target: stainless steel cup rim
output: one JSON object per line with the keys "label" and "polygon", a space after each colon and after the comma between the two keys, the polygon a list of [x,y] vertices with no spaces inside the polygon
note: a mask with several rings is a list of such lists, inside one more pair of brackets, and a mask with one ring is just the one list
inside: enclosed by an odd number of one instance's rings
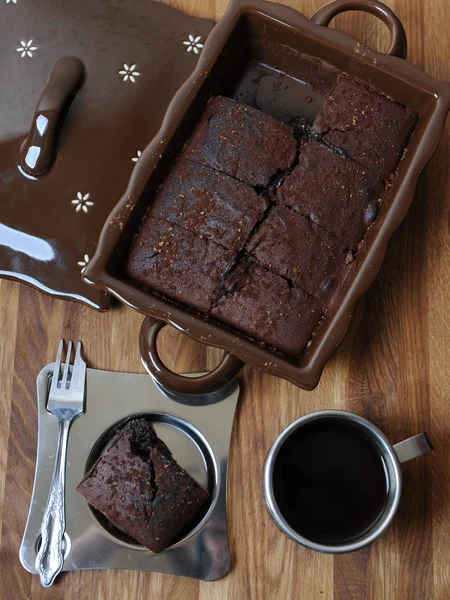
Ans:
{"label": "stainless steel cup rim", "polygon": [[[268,454],[265,463],[263,477],[263,493],[268,510],[278,527],[294,541],[315,551],[337,554],[355,551],[368,545],[384,533],[391,523],[397,511],[400,501],[402,486],[402,474],[398,458],[393,446],[383,432],[369,421],[351,412],[340,410],[325,410],[311,413],[301,417],[292,423],[279,435]],[[385,462],[390,483],[387,504],[380,518],[369,530],[356,539],[340,544],[322,544],[309,539],[303,536],[296,531],[287,523],[278,507],[274,494],[273,485],[273,473],[276,459],[280,449],[293,432],[312,421],[326,418],[338,418],[349,420],[363,428],[372,438],[379,448]]]}

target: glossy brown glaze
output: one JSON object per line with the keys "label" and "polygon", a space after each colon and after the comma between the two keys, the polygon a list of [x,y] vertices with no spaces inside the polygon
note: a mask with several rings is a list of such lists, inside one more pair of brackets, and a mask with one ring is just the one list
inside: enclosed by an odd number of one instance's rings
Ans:
{"label": "glossy brown glaze", "polygon": [[64,111],[68,109],[68,105],[81,85],[84,77],[84,68],[82,62],[74,57],[65,57],[58,60],[53,67],[47,84],[39,100],[28,135],[21,148],[21,156],[20,160],[23,170],[29,175],[38,177],[46,173],[52,166],[56,155],[58,134],[63,124]]}
{"label": "glossy brown glaze", "polygon": [[159,384],[173,392],[186,394],[207,394],[223,388],[234,379],[244,365],[240,360],[227,352],[218,366],[209,373],[196,377],[186,377],[170,371],[160,359],[157,348],[157,337],[161,329],[167,324],[163,321],[151,319],[147,316],[142,325],[139,338],[141,358],[145,367],[154,377]]}
{"label": "glossy brown glaze", "polygon": [[363,0],[364,5],[363,8],[361,0],[336,0],[324,6],[315,13],[310,19],[315,23],[322,26],[328,26],[334,17],[344,12],[355,10],[362,10],[379,18],[387,25],[391,35],[391,44],[387,54],[405,59],[407,52],[407,42],[404,28],[401,22],[395,13],[387,6],[376,0]]}
{"label": "glossy brown glaze", "polygon": [[[134,0],[110,0],[103,2],[80,0],[75,4],[40,0],[36,2],[0,3],[0,276],[18,279],[58,297],[74,299],[103,310],[109,306],[109,296],[103,291],[86,286],[81,279],[81,271],[96,249],[98,237],[107,216],[123,193],[140,153],[157,132],[170,100],[196,66],[199,50],[213,26],[213,22],[192,17],[157,2]],[[48,109],[51,113],[45,139],[38,132],[44,121],[35,120],[41,115],[48,117]],[[43,148],[35,166],[28,152],[30,145]],[[72,101],[73,93],[79,85],[80,63],[84,71],[84,82]]]}
{"label": "glossy brown glaze", "polygon": [[[345,33],[319,26],[292,9],[260,0],[247,1],[235,0],[209,39],[196,71],[172,101],[159,134],[145,150],[142,161],[133,175],[126,193],[112,213],[102,232],[98,250],[84,273],[85,280],[112,293],[125,303],[145,314],[174,325],[177,329],[198,340],[222,348],[249,365],[284,378],[306,389],[312,389],[317,383],[324,365],[345,335],[357,300],[367,290],[380,268],[388,241],[405,216],[410,206],[418,177],[438,145],[450,105],[450,84],[433,79],[400,58],[375,52]],[[297,361],[271,350],[241,334],[130,283],[124,275],[123,266],[129,246],[149,199],[172,164],[212,95],[222,94],[246,101],[281,120],[301,117],[312,118],[320,110],[324,96],[336,77],[334,68],[374,85],[387,95],[418,113],[419,120],[397,174],[382,204],[378,218],[368,232],[351,272],[334,305],[320,325],[306,352]],[[328,23],[330,15],[349,9],[357,9],[383,15],[394,35],[391,48],[393,53],[403,57],[406,52],[402,28],[390,9],[373,0],[339,1],[315,17]],[[305,54],[330,64],[305,60]],[[237,65],[234,70],[229,69],[230,64]]]}

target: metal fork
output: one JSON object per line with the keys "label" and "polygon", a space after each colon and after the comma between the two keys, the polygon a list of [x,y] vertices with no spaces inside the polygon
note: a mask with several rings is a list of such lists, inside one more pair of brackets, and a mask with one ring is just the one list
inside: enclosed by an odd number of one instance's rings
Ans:
{"label": "metal fork", "polygon": [[53,474],[46,506],[40,530],[41,538],[41,544],[36,558],[35,567],[40,576],[41,586],[50,587],[61,570],[64,562],[63,551],[63,539],[65,531],[65,476],[68,433],[73,420],[84,413],[84,408],[86,373],[86,364],[81,355],[81,342],[78,342],[74,365],[70,365],[72,349],[72,341],[69,342],[63,372],[61,374],[61,359],[65,340],[61,340],[59,346],[51,383],[47,404],[47,410],[57,418],[59,423],[58,443]]}

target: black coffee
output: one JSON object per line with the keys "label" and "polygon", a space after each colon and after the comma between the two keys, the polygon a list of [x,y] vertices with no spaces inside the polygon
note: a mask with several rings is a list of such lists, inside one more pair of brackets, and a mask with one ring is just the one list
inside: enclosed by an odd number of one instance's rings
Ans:
{"label": "black coffee", "polygon": [[356,425],[343,419],[330,417],[308,423],[292,434],[283,445],[275,461],[273,478],[275,499],[282,514],[290,526],[301,535],[312,541],[325,544],[336,544],[348,542],[361,536],[378,520],[386,505],[388,489],[388,479],[384,461],[373,440]]}

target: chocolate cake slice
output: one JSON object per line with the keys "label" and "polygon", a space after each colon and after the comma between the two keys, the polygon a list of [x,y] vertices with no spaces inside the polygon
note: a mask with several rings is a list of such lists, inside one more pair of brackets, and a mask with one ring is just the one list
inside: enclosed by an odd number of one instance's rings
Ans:
{"label": "chocolate cake slice", "polygon": [[184,150],[184,155],[188,158],[227,174],[251,186],[267,186],[271,178],[279,170],[286,170],[292,165],[296,157],[297,143],[289,127],[257,109],[222,96],[216,96],[211,99]]}
{"label": "chocolate cake slice", "polygon": [[222,295],[211,311],[211,315],[276,349],[295,357],[299,356],[306,347],[322,317],[325,309],[319,302],[300,288],[291,287],[286,280],[257,265],[241,260],[226,279]]}
{"label": "chocolate cake slice", "polygon": [[294,286],[303,288],[306,292],[326,306],[330,306],[345,280],[349,270],[346,246],[313,222],[296,212],[280,206],[273,206],[267,216],[249,242],[246,248],[248,253],[260,264],[272,272],[291,281]]}
{"label": "chocolate cake slice", "polygon": [[154,552],[160,552],[170,545],[173,539],[193,517],[210,495],[183,469],[177,464],[167,446],[157,436],[151,423],[146,418],[138,418],[131,421],[123,428],[79,484],[77,489],[91,505],[107,517],[111,523]]}
{"label": "chocolate cake slice", "polygon": [[178,225],[197,235],[201,235],[226,248],[237,252],[241,250],[255,225],[261,218],[267,206],[267,201],[250,187],[224,174],[210,168],[189,160],[179,159],[159,189],[151,204],[151,215]]}
{"label": "chocolate cake slice", "polygon": [[354,79],[339,74],[336,85],[327,98],[313,125],[313,130],[321,136],[324,141],[344,151],[351,158],[373,171],[376,176],[386,179],[394,173],[418,119],[418,114],[390,99],[374,89]]}
{"label": "chocolate cake slice", "polygon": [[350,248],[354,248],[364,237],[367,229],[376,218],[384,191],[384,186],[381,180],[368,169],[348,158],[331,151],[315,140],[307,140],[300,145],[299,163],[286,178],[277,192],[277,201],[299,212],[346,244]]}
{"label": "chocolate cake slice", "polygon": [[131,246],[125,267],[126,273],[132,280],[153,290],[207,313],[226,273],[234,262],[234,252],[216,244],[202,236],[197,236],[182,228],[154,217],[150,213],[144,220],[140,229]]}

